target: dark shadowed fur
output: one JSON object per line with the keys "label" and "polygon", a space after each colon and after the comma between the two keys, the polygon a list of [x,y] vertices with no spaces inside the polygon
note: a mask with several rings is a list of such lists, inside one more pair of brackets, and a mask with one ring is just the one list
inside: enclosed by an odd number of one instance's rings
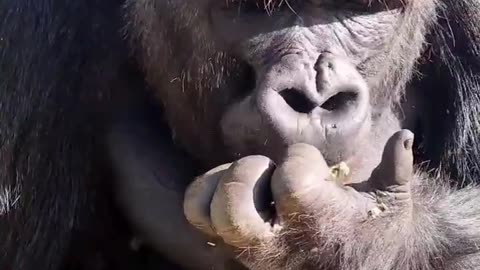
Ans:
{"label": "dark shadowed fur", "polygon": [[434,130],[433,134],[426,135],[426,139],[431,142],[426,150],[428,159],[435,163],[434,167],[440,165],[445,174],[456,180],[456,185],[462,186],[466,184],[477,183],[480,175],[480,149],[479,145],[480,105],[480,26],[477,22],[480,17],[480,2],[473,0],[463,1],[440,1],[440,6],[438,12],[438,21],[429,34],[428,39],[429,45],[422,64],[419,69],[422,73],[420,80],[413,83],[425,90],[425,95],[438,97],[430,104],[433,115],[445,120],[432,123],[430,130]]}
{"label": "dark shadowed fur", "polygon": [[120,248],[115,251],[111,245],[123,241],[120,234],[113,232],[122,224],[112,224],[112,208],[109,204],[108,185],[109,174],[100,143],[106,121],[113,110],[111,95],[126,97],[122,89],[135,81],[134,76],[128,74],[128,52],[120,34],[122,19],[121,1],[16,1],[0,0],[0,7],[0,269],[58,269],[62,266],[70,265],[69,269],[98,267],[98,250],[112,252],[116,256],[125,256]]}
{"label": "dark shadowed fur", "polygon": [[[230,74],[231,70],[243,70],[243,63],[221,52],[206,61],[203,57],[213,51],[211,44],[198,32],[202,25],[192,25],[189,21],[193,16],[189,7],[174,6],[160,18],[155,17],[155,1],[128,1],[126,10],[122,0],[94,1],[0,0],[0,269],[22,270],[45,269],[126,269],[130,266],[122,259],[134,256],[122,249],[124,232],[110,202],[110,167],[103,148],[103,134],[119,111],[151,94],[145,90],[144,77],[149,85],[157,85],[161,75],[184,74],[171,82],[197,85],[198,93],[174,93],[161,89],[154,92],[166,110],[164,116],[169,123],[169,130],[161,130],[165,136],[159,139],[170,142],[170,136],[174,137],[182,147],[202,162],[199,166],[211,166],[230,159],[212,145],[215,140],[208,132],[217,128],[219,112],[237,93],[219,93],[218,87],[226,75],[242,77],[243,74]],[[278,243],[279,250],[254,250],[263,259],[256,262],[258,269],[271,268],[275,256],[286,254],[282,268],[343,269],[478,269],[480,262],[480,189],[477,185],[480,174],[480,15],[480,2],[476,0],[439,0],[436,21],[427,28],[426,48],[413,76],[410,64],[397,62],[402,68],[392,71],[385,86],[402,88],[404,84],[417,89],[432,102],[424,106],[434,121],[422,124],[419,157],[430,162],[423,167],[432,174],[418,177],[414,190],[415,214],[422,217],[410,228],[396,228],[394,220],[382,227],[393,236],[385,240],[366,228],[359,237],[350,232],[361,228],[319,226],[308,222],[300,235],[292,230],[282,239],[298,243],[295,250],[282,249],[284,243]],[[321,248],[308,246],[317,235],[330,235]],[[173,58],[184,65],[185,70],[169,70],[168,60]],[[129,57],[141,55],[154,56],[155,62],[136,61]],[[125,24],[131,31],[133,41],[130,45],[122,35]],[[294,255],[303,248],[317,248],[316,252],[303,256]],[[342,219],[341,213],[322,213],[327,217]],[[175,47],[185,54],[171,55],[169,48]],[[120,263],[103,257],[122,258]],[[164,24],[151,24],[153,19],[161,20]],[[397,102],[397,93],[388,101]],[[399,240],[396,235],[408,236]],[[128,22],[123,20],[127,11]]]}

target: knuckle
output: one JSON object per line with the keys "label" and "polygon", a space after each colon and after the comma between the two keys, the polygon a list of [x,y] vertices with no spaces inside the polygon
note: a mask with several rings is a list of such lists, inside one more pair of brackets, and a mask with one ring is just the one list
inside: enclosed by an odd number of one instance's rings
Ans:
{"label": "knuckle", "polygon": [[259,181],[263,181],[270,177],[270,173],[264,173],[273,169],[273,163],[269,158],[262,156],[249,156],[234,162],[222,179],[216,191],[211,204],[211,215],[212,225],[217,233],[226,242],[234,246],[249,245],[270,235],[269,226],[263,220],[255,207],[254,194],[255,187]]}
{"label": "knuckle", "polygon": [[251,167],[262,167],[269,166],[272,162],[268,157],[259,155],[254,155],[250,156],[244,157],[234,162],[232,167],[236,168]]}
{"label": "knuckle", "polygon": [[222,181],[225,183],[235,182],[248,183],[252,183],[257,181],[263,177],[265,172],[272,170],[274,168],[274,164],[269,158],[262,156],[249,156],[236,161],[229,169],[227,174],[223,177]]}
{"label": "knuckle", "polygon": [[202,231],[210,235],[214,234],[211,224],[210,215],[210,205],[212,200],[220,178],[231,164],[225,164],[215,168],[196,178],[194,180],[187,188],[185,192],[183,207],[185,216],[188,222]]}
{"label": "knuckle", "polygon": [[299,154],[310,153],[317,153],[318,151],[314,146],[306,143],[298,143],[291,145],[288,150],[288,152]]}

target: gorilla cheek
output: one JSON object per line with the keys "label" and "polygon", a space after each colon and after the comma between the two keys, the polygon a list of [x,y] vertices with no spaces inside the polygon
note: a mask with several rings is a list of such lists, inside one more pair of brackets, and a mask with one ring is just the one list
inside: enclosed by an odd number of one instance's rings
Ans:
{"label": "gorilla cheek", "polygon": [[239,157],[254,154],[266,153],[266,145],[271,143],[274,138],[265,127],[265,125],[261,115],[257,107],[253,96],[248,96],[242,101],[232,106],[223,116],[220,123],[220,126],[224,142],[224,144],[232,155]]}

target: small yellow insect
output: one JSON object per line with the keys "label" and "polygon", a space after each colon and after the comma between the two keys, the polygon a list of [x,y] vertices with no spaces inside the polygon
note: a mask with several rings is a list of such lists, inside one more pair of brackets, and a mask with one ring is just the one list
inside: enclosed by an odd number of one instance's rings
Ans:
{"label": "small yellow insect", "polygon": [[334,181],[340,184],[344,183],[349,175],[350,175],[350,169],[346,163],[345,162],[341,162],[331,167],[330,168],[330,173]]}

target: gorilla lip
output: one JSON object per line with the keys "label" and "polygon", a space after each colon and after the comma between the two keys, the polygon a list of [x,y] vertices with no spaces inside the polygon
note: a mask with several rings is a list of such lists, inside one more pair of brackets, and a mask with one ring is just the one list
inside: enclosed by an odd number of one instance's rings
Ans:
{"label": "gorilla lip", "polygon": [[[320,117],[313,117],[315,114],[305,114],[296,112],[288,105],[280,94],[273,90],[266,90],[256,99],[261,113],[267,117],[273,127],[285,138],[298,138],[299,134],[303,138],[299,140],[312,143],[318,145],[315,141],[319,141],[326,140],[326,135],[323,126],[323,119]],[[297,134],[291,134],[294,130]]]}

